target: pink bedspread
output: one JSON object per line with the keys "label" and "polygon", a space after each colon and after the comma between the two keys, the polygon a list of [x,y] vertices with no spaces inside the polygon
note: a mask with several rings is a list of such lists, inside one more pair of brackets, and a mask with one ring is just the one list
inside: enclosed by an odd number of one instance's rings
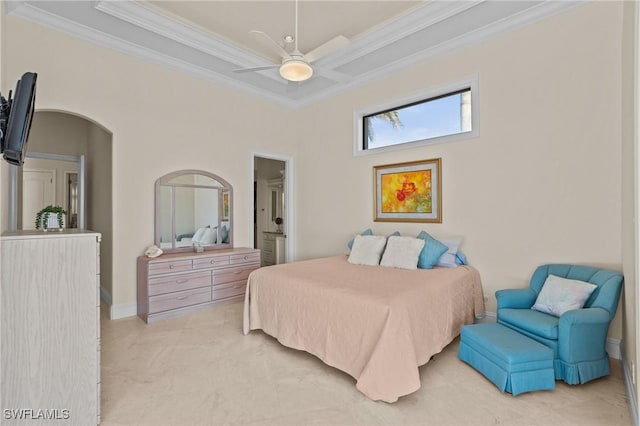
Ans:
{"label": "pink bedspread", "polygon": [[260,328],[285,346],[309,352],[327,364],[346,372],[357,380],[357,389],[373,400],[391,402],[420,388],[419,366],[426,364],[433,355],[438,353],[458,335],[462,325],[473,323],[475,316],[484,312],[483,294],[479,273],[473,267],[439,268],[428,270],[409,270],[349,264],[345,255],[260,268],[250,275],[245,296],[243,333]]}

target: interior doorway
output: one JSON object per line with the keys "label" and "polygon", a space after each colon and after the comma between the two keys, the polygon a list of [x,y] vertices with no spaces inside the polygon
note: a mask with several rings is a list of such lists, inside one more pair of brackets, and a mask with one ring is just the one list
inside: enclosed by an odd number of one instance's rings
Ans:
{"label": "interior doorway", "polygon": [[261,262],[262,266],[286,263],[292,259],[292,235],[293,225],[292,203],[291,158],[255,154],[253,158],[253,223],[254,247],[261,249]]}
{"label": "interior doorway", "polygon": [[35,219],[36,215],[43,207],[55,204],[55,170],[42,170],[30,169],[23,169],[22,178],[23,183],[22,228],[28,230],[35,229]]}

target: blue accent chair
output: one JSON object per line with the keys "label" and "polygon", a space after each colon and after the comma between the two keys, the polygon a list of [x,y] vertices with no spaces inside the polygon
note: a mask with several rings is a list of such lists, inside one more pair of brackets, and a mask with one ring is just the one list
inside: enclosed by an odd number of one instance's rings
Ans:
{"label": "blue accent chair", "polygon": [[[497,322],[554,349],[554,368],[556,380],[563,380],[569,384],[585,383],[610,373],[609,358],[605,348],[609,325],[616,312],[622,287],[623,277],[619,272],[579,265],[561,264],[548,264],[537,267],[527,289],[506,289],[496,291],[497,307]],[[554,316],[531,309],[546,279],[551,274],[569,279],[585,281],[598,286],[586,302],[584,308],[568,311],[559,318]]]}

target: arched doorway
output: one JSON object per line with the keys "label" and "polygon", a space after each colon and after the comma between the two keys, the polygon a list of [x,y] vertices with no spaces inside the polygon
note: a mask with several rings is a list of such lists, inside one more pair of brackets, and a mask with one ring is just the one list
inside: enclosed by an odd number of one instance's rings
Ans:
{"label": "arched doorway", "polygon": [[[24,165],[19,168],[11,165],[10,176],[15,176],[15,184],[10,184],[15,190],[15,195],[10,197],[10,214],[17,229],[31,229],[34,224],[33,211],[51,204],[58,205],[67,210],[67,223],[69,227],[78,227],[102,233],[100,260],[101,282],[101,299],[107,304],[111,305],[112,283],[113,224],[112,159],[112,133],[101,125],[86,117],[66,111],[37,110],[34,116],[27,146],[27,152]],[[78,216],[84,211],[84,223]],[[85,194],[84,200],[77,195],[82,192]],[[85,188],[77,188],[84,184]]]}

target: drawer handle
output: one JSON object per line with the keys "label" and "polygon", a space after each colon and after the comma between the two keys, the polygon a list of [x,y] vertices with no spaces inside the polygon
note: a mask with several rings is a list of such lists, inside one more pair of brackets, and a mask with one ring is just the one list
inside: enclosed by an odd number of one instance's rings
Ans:
{"label": "drawer handle", "polygon": [[188,298],[190,296],[186,295],[184,296],[180,296],[175,299],[179,300],[184,300]]}
{"label": "drawer handle", "polygon": [[246,255],[244,256],[244,260],[248,260],[249,257]]}
{"label": "drawer handle", "polygon": [[210,260],[210,264],[214,264],[217,262],[214,260]]}
{"label": "drawer handle", "polygon": [[176,281],[177,284],[181,284],[185,283],[189,281],[189,279],[181,279]]}
{"label": "drawer handle", "polygon": [[238,274],[240,274],[244,271],[234,271],[236,272],[232,272],[237,275]]}
{"label": "drawer handle", "polygon": [[237,289],[243,287],[242,285],[238,285],[236,286],[232,287],[235,289]]}
{"label": "drawer handle", "polygon": [[174,269],[175,265],[169,265],[169,269]]}

